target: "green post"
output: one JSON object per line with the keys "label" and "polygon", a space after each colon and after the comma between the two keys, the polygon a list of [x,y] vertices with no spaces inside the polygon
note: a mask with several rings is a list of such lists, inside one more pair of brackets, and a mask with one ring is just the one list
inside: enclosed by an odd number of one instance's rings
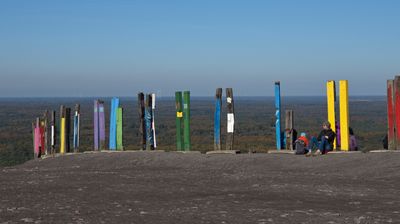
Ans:
{"label": "green post", "polygon": [[182,151],[183,149],[182,129],[182,121],[183,117],[182,104],[182,92],[178,91],[176,92],[175,93],[175,98],[176,116],[176,143],[177,151]]}
{"label": "green post", "polygon": [[191,147],[190,136],[190,91],[184,91],[184,102],[183,107],[184,125],[184,150],[186,151],[190,151]]}
{"label": "green post", "polygon": [[123,116],[123,110],[120,106],[117,110],[117,150],[118,150],[122,151],[123,149]]}

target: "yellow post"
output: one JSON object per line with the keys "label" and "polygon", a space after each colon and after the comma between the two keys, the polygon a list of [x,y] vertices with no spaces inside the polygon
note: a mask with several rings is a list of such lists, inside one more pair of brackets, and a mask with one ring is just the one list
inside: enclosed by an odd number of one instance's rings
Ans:
{"label": "yellow post", "polygon": [[60,153],[63,154],[65,153],[65,118],[61,118],[60,136],[61,139],[60,144]]}
{"label": "yellow post", "polygon": [[[329,80],[326,85],[327,87],[327,107],[328,121],[330,122],[332,130],[336,133],[336,127],[335,108],[336,94],[335,81]],[[334,145],[334,150],[336,150],[336,140],[335,138]]]}
{"label": "yellow post", "polygon": [[341,137],[341,150],[348,151],[349,151],[349,112],[348,91],[348,81],[346,80],[340,80],[340,84],[339,82],[340,88],[340,117]]}

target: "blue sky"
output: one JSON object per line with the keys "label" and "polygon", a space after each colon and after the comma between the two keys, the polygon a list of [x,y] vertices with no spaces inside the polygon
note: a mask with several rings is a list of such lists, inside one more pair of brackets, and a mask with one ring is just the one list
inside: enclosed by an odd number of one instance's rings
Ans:
{"label": "blue sky", "polygon": [[136,1],[34,0],[0,0],[0,96],[135,96],[138,91],[153,91],[165,96],[172,96],[175,90],[191,90],[192,95],[202,96],[213,95],[217,87],[233,87],[235,95],[256,96],[273,95],[273,81],[281,80],[283,95],[325,95],[325,80],[349,79],[350,95],[385,95],[387,80],[400,73],[400,1],[379,0],[373,1],[306,1],[250,1],[182,0],[154,1],[148,0]]}

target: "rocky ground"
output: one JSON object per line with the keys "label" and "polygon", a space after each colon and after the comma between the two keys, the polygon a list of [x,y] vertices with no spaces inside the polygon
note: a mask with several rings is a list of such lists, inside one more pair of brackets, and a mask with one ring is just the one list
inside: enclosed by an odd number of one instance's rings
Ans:
{"label": "rocky ground", "polygon": [[400,153],[381,153],[335,154],[309,158],[302,156],[275,154],[214,155],[153,152],[120,152],[118,153],[95,153],[71,155],[40,160],[33,160],[15,167],[2,168],[0,175],[0,223],[205,223],[400,223]]}

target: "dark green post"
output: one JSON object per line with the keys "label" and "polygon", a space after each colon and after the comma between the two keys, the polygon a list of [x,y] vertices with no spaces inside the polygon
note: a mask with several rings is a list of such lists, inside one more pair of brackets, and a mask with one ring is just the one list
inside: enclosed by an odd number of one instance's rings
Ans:
{"label": "dark green post", "polygon": [[176,117],[176,143],[177,151],[182,151],[183,149],[182,129],[183,112],[182,109],[182,92],[178,91],[176,92],[175,93],[175,99]]}
{"label": "dark green post", "polygon": [[184,125],[184,150],[186,151],[190,151],[191,147],[190,134],[190,91],[184,91],[184,102],[183,107]]}

